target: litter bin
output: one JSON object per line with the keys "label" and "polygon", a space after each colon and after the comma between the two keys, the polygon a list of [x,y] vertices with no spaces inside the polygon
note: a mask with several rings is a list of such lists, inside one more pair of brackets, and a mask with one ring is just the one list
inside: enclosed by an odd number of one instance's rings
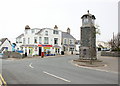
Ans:
{"label": "litter bin", "polygon": [[44,56],[44,52],[41,53],[41,58],[45,57]]}

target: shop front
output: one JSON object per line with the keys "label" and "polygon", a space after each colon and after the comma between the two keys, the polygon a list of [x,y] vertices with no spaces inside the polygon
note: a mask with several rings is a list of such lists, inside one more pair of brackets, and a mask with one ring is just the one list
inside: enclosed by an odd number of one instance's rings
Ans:
{"label": "shop front", "polygon": [[61,53],[61,47],[57,45],[54,45],[53,48],[56,55],[57,53],[57,55]]}
{"label": "shop front", "polygon": [[20,46],[23,47],[23,52],[24,50],[23,54],[24,52],[25,56],[30,56],[37,55],[37,45],[24,45]]}
{"label": "shop front", "polygon": [[48,55],[52,54],[52,45],[38,45],[39,49],[39,53],[40,57],[42,52],[43,53],[44,51],[44,55]]}

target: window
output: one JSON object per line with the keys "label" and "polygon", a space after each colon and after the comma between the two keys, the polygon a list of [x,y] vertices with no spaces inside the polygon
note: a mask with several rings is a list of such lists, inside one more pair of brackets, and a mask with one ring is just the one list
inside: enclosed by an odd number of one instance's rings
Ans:
{"label": "window", "polygon": [[42,44],[42,39],[43,38],[39,37],[39,44]]}
{"label": "window", "polygon": [[34,37],[34,43],[37,43],[37,37]]}
{"label": "window", "polygon": [[54,44],[58,44],[58,38],[54,38]]}
{"label": "window", "polygon": [[36,31],[33,29],[32,28],[31,33],[34,33]]}
{"label": "window", "polygon": [[70,44],[73,44],[73,40],[70,40]]}
{"label": "window", "polygon": [[23,44],[25,44],[25,38],[23,38]]}
{"label": "window", "polygon": [[67,44],[67,39],[64,39],[64,44]]}
{"label": "window", "polygon": [[60,33],[56,30],[53,30],[53,34],[58,34]]}
{"label": "window", "polygon": [[48,36],[48,31],[45,31],[45,35]]}
{"label": "window", "polygon": [[48,37],[44,37],[44,44],[49,44],[49,40]]}
{"label": "window", "polygon": [[21,37],[19,40],[19,43],[22,43]]}
{"label": "window", "polygon": [[28,44],[30,44],[30,38],[28,38]]}
{"label": "window", "polygon": [[25,34],[27,34],[27,32],[29,31],[25,30]]}

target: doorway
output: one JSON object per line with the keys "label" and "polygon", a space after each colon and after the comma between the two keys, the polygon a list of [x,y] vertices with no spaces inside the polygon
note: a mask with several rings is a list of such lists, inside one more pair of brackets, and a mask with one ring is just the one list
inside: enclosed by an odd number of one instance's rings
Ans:
{"label": "doorway", "polygon": [[39,56],[41,56],[41,51],[42,51],[41,47],[39,47]]}

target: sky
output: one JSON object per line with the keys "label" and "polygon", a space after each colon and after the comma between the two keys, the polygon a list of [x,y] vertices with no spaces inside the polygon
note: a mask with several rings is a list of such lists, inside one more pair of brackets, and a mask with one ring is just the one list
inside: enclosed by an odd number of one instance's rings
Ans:
{"label": "sky", "polygon": [[104,41],[106,42],[112,39],[113,31],[115,35],[116,34],[118,33],[118,1],[120,0],[0,0],[0,38],[8,38],[11,42],[15,42],[15,38],[24,32],[25,26],[28,25],[32,28],[54,28],[55,25],[57,25],[59,30],[66,31],[68,27],[71,29],[71,33],[78,41],[80,38],[80,28],[82,24],[82,20],[81,19],[82,15],[86,14],[87,12],[87,10],[89,10],[91,14],[95,15],[96,18],[95,23],[95,24],[99,25],[100,33],[102,34],[98,35],[97,36],[97,41]]}

